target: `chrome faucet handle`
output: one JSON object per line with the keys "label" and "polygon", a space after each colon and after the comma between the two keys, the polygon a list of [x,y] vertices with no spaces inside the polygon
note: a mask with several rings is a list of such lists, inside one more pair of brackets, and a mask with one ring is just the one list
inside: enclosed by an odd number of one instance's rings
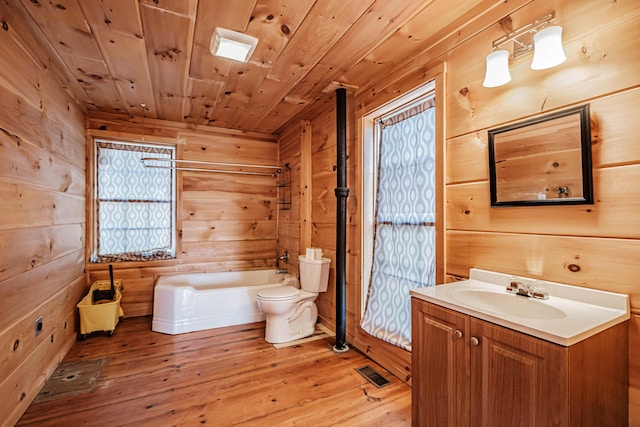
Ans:
{"label": "chrome faucet handle", "polygon": [[289,255],[288,250],[285,250],[284,254],[278,257],[278,260],[283,260],[287,265],[289,262]]}
{"label": "chrome faucet handle", "polygon": [[520,294],[524,287],[524,283],[520,282],[517,277],[511,277],[508,283],[506,288],[507,292],[513,293],[516,294]]}
{"label": "chrome faucet handle", "polygon": [[537,281],[532,285],[525,283],[521,281],[516,277],[511,277],[507,285],[506,290],[507,292],[522,296],[531,297],[538,299],[548,299],[549,295],[548,291],[542,281]]}
{"label": "chrome faucet handle", "polygon": [[549,298],[549,294],[548,290],[542,281],[537,281],[530,287],[532,295],[530,295],[534,298],[541,299],[547,299]]}

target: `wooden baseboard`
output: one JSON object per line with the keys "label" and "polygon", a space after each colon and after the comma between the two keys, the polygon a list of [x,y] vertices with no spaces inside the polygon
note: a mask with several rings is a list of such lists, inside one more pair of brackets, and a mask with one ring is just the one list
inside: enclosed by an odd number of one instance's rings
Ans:
{"label": "wooden baseboard", "polygon": [[353,344],[361,351],[386,369],[395,376],[409,385],[411,385],[411,352],[405,350],[374,337],[368,334],[357,325]]}

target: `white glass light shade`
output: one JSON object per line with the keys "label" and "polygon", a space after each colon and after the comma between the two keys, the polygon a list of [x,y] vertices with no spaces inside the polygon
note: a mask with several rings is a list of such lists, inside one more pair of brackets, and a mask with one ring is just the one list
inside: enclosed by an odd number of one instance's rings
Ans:
{"label": "white glass light shade", "polygon": [[238,61],[247,62],[249,58],[255,49],[258,39],[254,37],[241,33],[221,28],[216,28],[212,37],[210,48],[211,53],[215,56],[219,56]]}
{"label": "white glass light shade", "polygon": [[543,29],[534,35],[534,54],[531,69],[538,70],[547,69],[563,63],[566,59],[562,45],[562,26],[552,26]]}
{"label": "white glass light shade", "polygon": [[511,79],[508,63],[509,59],[509,52],[505,50],[497,50],[486,56],[486,71],[485,78],[483,82],[483,87],[497,87],[508,83]]}

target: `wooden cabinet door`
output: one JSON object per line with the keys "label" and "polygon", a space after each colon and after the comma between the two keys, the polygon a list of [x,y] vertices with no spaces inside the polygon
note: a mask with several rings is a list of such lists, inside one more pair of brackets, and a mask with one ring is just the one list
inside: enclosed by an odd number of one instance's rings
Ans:
{"label": "wooden cabinet door", "polygon": [[469,318],[471,337],[470,336],[471,368],[470,408],[471,425],[491,427],[535,426],[568,426],[567,412],[568,404],[568,395],[567,348],[473,318]]}
{"label": "wooden cabinet door", "polygon": [[469,426],[469,350],[467,333],[468,327],[468,316],[412,298],[412,420],[414,426],[427,427],[446,427]]}

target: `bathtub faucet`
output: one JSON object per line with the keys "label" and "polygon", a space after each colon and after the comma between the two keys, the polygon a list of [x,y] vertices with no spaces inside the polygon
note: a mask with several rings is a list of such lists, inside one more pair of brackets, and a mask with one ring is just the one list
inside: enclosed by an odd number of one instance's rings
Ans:
{"label": "bathtub faucet", "polygon": [[[285,251],[284,254],[278,257],[276,265],[276,272],[277,274],[284,273],[288,273],[288,270],[286,266],[289,262],[289,255],[288,251]],[[278,264],[280,260],[284,261],[285,263],[285,268],[281,269],[278,268]]]}

